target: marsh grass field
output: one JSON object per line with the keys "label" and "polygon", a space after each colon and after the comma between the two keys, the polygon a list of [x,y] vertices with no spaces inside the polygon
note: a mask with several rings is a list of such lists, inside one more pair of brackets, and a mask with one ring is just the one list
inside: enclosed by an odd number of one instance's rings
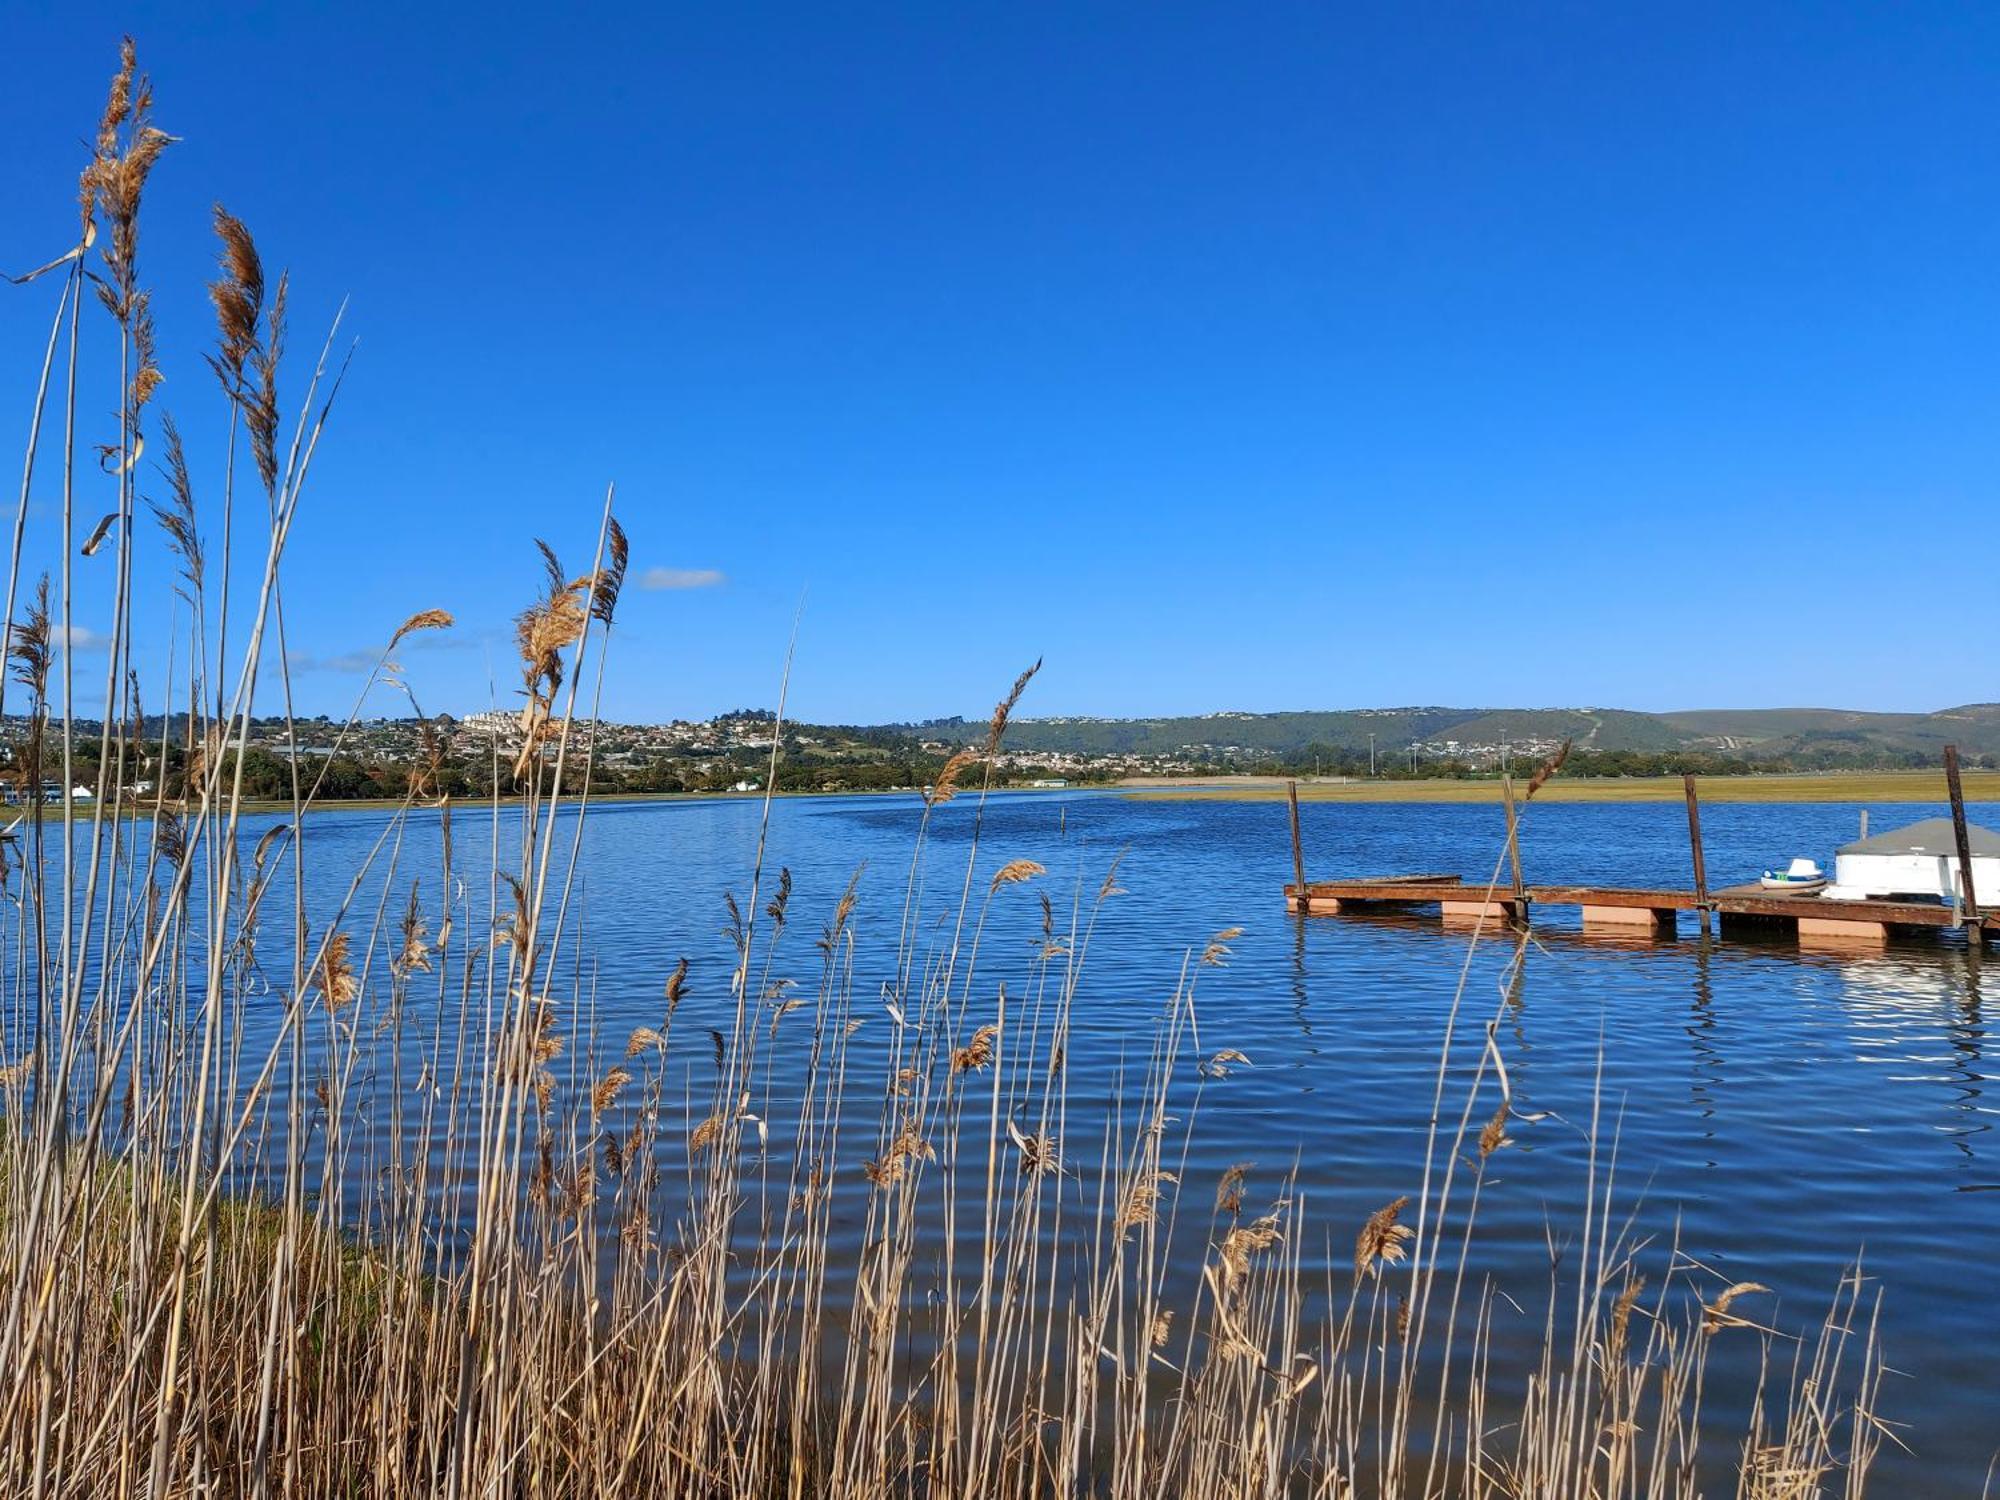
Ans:
{"label": "marsh grass field", "polygon": [[[1697,777],[1701,801],[1726,803],[1937,803],[1947,795],[1941,771],[1899,771]],[[1301,801],[1383,803],[1501,803],[1503,790],[1498,779],[1411,778],[1362,781],[1300,780],[1296,788]],[[1685,795],[1682,779],[1670,777],[1557,778],[1541,790],[1540,798],[1553,802],[1592,803],[1681,802]],[[1283,778],[1243,777],[1237,778],[1129,781],[1120,784],[1128,795],[1196,801],[1267,801],[1287,798],[1287,781]],[[1963,773],[1964,796],[1971,802],[2000,801],[2000,771],[1970,770]]]}

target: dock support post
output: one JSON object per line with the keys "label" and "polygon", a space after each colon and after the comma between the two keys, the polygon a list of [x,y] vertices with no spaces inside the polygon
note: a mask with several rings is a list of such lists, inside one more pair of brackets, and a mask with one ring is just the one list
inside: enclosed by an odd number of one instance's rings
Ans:
{"label": "dock support post", "polygon": [[1689,772],[1683,779],[1690,836],[1696,899],[1699,906],[1701,929],[1705,937],[1712,933],[1712,916],[1706,883],[1705,862],[1695,777]]}
{"label": "dock support post", "polygon": [[1527,918],[1527,907],[1518,840],[1518,819],[1513,784],[1511,775],[1502,775],[1502,787],[1506,818],[1507,850],[1511,864],[1512,894],[1514,909],[1523,925]]}
{"label": "dock support post", "polygon": [[1976,948],[1980,939],[1980,912],[1976,898],[1974,874],[1970,851],[1968,827],[1964,804],[1957,747],[1953,744],[1944,747],[1944,759],[1962,890],[1961,920],[1966,926]]}
{"label": "dock support post", "polygon": [[1307,886],[1303,856],[1300,816],[1296,779],[1288,782],[1291,843],[1296,885],[1298,890],[1298,909],[1301,914],[1309,912],[1311,907],[1311,894]]}

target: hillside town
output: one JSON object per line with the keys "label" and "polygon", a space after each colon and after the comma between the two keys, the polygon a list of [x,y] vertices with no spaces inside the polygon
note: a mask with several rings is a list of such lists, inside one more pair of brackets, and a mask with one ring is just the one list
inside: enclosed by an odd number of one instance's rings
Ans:
{"label": "hillside town", "polygon": [[[761,791],[772,775],[774,742],[778,791],[911,791],[930,783],[965,741],[906,729],[778,723],[769,710],[738,710],[707,719],[644,724],[579,722],[565,759],[565,786],[603,793],[745,793]],[[523,741],[519,715],[490,709],[463,716],[380,718],[344,722],[327,717],[254,719],[248,727],[242,764],[247,796],[288,798],[296,781],[324,800],[401,797],[419,777],[429,790],[463,797],[512,792],[511,769]],[[1184,775],[1213,767],[1191,756],[1050,751],[1002,752],[992,760],[993,785],[1054,787],[1134,777]],[[179,796],[187,763],[185,725],[153,719],[126,745],[114,734],[114,764],[128,794]],[[10,715],[0,756],[0,787],[9,803],[63,800],[62,763],[48,734],[39,778],[18,763],[26,726]],[[97,794],[101,726],[78,720],[70,765],[71,801],[83,802]]]}
{"label": "hillside town", "polygon": [[[1921,767],[1935,760],[1929,740],[1946,735],[1962,742],[1967,767],[2000,765],[2000,710],[1978,705],[1931,716],[1873,716],[1875,722],[1816,723],[1798,711],[1754,711],[1725,715],[1651,716],[1608,710],[1365,709],[1317,713],[1219,713],[1179,719],[1120,719],[1069,715],[1015,720],[1006,747],[991,762],[992,785],[1056,787],[1156,778],[1276,775],[1331,779],[1458,779],[1491,777],[1543,761],[1567,743],[1569,776],[1732,775]],[[578,723],[563,763],[565,786],[608,794],[751,793],[774,784],[782,792],[908,791],[930,784],[953,754],[985,744],[986,723],[958,717],[873,726],[780,723],[769,709],[744,708],[702,720]],[[508,795],[523,735],[517,713],[490,709],[455,717],[253,719],[247,727],[242,769],[247,796],[283,800],[302,790],[323,801],[402,797],[416,784],[428,795]],[[91,799],[111,785],[97,770],[102,745],[113,746],[115,775],[129,795],[179,797],[187,766],[188,725],[155,717],[105,738],[97,722],[79,719],[66,765],[51,725],[43,725],[40,773],[21,762],[30,740],[25,719],[10,714],[0,728],[0,795],[11,803]]]}

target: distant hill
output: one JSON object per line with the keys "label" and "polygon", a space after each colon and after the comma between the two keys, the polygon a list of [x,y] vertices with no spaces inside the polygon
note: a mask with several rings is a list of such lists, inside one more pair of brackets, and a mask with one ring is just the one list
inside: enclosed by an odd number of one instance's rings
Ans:
{"label": "distant hill", "polygon": [[1964,754],[2000,753],[2000,703],[1965,705],[1926,714],[1891,714],[1822,709],[1727,710],[1669,713],[1657,717],[1684,738],[1687,748],[1736,750],[1757,757],[1786,756],[1835,747],[1884,749],[1935,758],[1947,743],[1957,743]]}
{"label": "distant hill", "polygon": [[[1599,708],[1481,708],[1415,707],[1119,719],[1088,717],[1016,718],[1008,729],[1008,746],[1015,751],[1164,756],[1196,754],[1211,758],[1295,757],[1321,751],[1366,753],[1372,737],[1378,753],[1406,752],[1415,744],[1430,753],[1477,756],[1501,745],[1523,752],[1573,739],[1581,750],[1648,753],[1711,752],[1753,761],[1935,761],[1946,743],[1956,743],[1969,759],[2000,755],[2000,704],[1989,702],[1918,714],[1806,708],[1654,712]],[[986,734],[984,722],[956,718],[893,726],[901,732],[952,743],[974,743]]]}

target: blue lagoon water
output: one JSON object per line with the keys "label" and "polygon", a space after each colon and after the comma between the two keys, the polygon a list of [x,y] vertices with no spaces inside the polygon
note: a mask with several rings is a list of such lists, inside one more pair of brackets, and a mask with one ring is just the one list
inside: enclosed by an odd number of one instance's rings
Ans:
{"label": "blue lagoon water", "polygon": [[[1203,1216],[1223,1171],[1251,1162],[1246,1207],[1275,1196],[1293,1172],[1314,1226],[1312,1254],[1337,1268],[1370,1210],[1417,1189],[1445,1021],[1465,971],[1466,1020],[1451,1076],[1469,1078],[1490,1016],[1510,1074],[1517,1112],[1483,1189],[1474,1269],[1522,1302],[1521,1338],[1535,1336],[1551,1248],[1575,1242],[1582,1220],[1594,1109],[1602,1155],[1616,1148],[1616,1196],[1641,1235],[1679,1249],[1726,1281],[1759,1281],[1772,1289],[1758,1316],[1782,1328],[1816,1328],[1844,1270],[1858,1260],[1883,1293],[1882,1336],[1892,1374],[1880,1403],[1916,1459],[1889,1454],[1883,1471],[1908,1492],[1977,1494],[2000,1441],[2000,1301],[1986,1285],[2000,1243],[2000,1115],[1988,1010],[2000,1005],[2000,950],[1980,966],[1955,937],[1851,954],[1801,953],[1791,941],[1704,941],[1686,918],[1680,937],[1658,943],[1607,942],[1576,931],[1574,914],[1539,915],[1516,972],[1514,939],[1490,933],[1473,952],[1466,933],[1431,919],[1297,918],[1286,914],[1280,886],[1291,877],[1286,812],[1281,803],[1157,801],[1108,792],[968,796],[938,810],[921,872],[921,953],[939,953],[951,940],[975,825],[974,916],[994,870],[1017,858],[1046,865],[1047,875],[996,898],[982,938],[973,1013],[1003,980],[1016,993],[1029,982],[1044,891],[1065,928],[1075,903],[1087,913],[1113,860],[1125,893],[1104,904],[1086,959],[1069,1052],[1071,1096],[1107,1109],[1142,1070],[1187,957],[1223,928],[1241,927],[1225,966],[1201,970],[1196,999],[1201,1054],[1239,1050],[1251,1060],[1189,1089],[1197,1114],[1182,1185]],[[691,974],[677,1027],[727,1026],[729,950],[723,892],[745,893],[765,809],[755,800],[602,805],[587,817],[572,918],[577,971],[593,998],[597,1057],[619,1058],[632,1027],[658,1023],[662,980],[684,954]],[[771,807],[764,898],[780,866],[794,881],[789,925],[771,971],[810,990],[819,967],[812,941],[858,867],[856,1013],[886,1027],[876,996],[892,966],[921,804],[913,797],[824,798],[782,801]],[[1492,806],[1307,804],[1304,840],[1313,876],[1455,871],[1484,880],[1501,850],[1500,812]],[[1522,854],[1530,883],[1691,884],[1684,811],[1677,805],[1535,804],[1522,822]],[[1710,884],[1720,886],[1854,838],[1858,805],[1713,805],[1703,811]],[[328,812],[311,823],[313,905],[322,909],[385,829],[386,814]],[[677,1048],[667,1097],[700,1097],[710,1077],[706,1045]],[[434,817],[412,821],[396,893],[435,855]],[[463,810],[455,824],[464,870],[483,869],[484,814]],[[1874,807],[1877,832],[1940,810],[1921,806]],[[1740,1431],[1748,1399],[1725,1391],[1713,1424]],[[575,1043],[579,1067],[609,1066]],[[401,900],[384,885],[361,902]],[[1087,1130],[1069,1148],[1095,1157]]]}

